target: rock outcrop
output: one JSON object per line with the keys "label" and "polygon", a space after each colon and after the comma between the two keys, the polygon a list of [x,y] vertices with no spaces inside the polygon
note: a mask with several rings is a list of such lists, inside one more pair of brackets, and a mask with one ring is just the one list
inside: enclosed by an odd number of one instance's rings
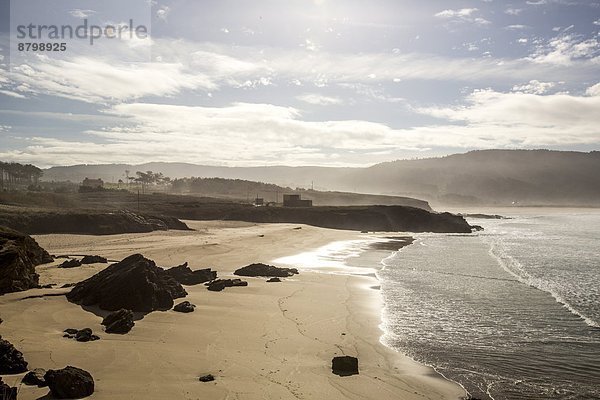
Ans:
{"label": "rock outcrop", "polygon": [[207,284],[206,283],[208,291],[221,291],[227,287],[237,287],[248,286],[248,282],[244,281],[240,279],[218,279]]}
{"label": "rock outcrop", "polygon": [[125,309],[121,309],[106,316],[101,323],[101,324],[105,326],[105,333],[121,334],[125,334],[129,332],[133,327],[135,325],[134,320],[134,313],[130,310]]}
{"label": "rock outcrop", "polygon": [[39,246],[35,240],[26,235],[8,228],[0,226],[0,294],[21,291],[38,287],[39,281],[39,277],[35,270],[35,266],[53,261],[52,257],[43,249]]}
{"label": "rock outcrop", "polygon": [[173,300],[187,295],[185,289],[164,270],[156,265],[153,261],[146,258],[139,254],[134,254],[117,263],[113,264],[89,278],[75,285],[67,295],[67,299],[71,302],[85,306],[97,306],[104,310],[113,311],[123,309],[131,310],[137,312],[151,312],[157,310],[170,310],[173,306]]}
{"label": "rock outcrop", "polygon": [[281,282],[281,279],[277,277],[275,277],[268,279],[266,282],[268,283]]}
{"label": "rock outcrop", "polygon": [[77,399],[89,396],[94,393],[94,380],[90,373],[84,370],[72,366],[68,366],[59,370],[48,370],[44,377],[45,381],[49,387],[52,395],[56,398],[63,399]]}
{"label": "rock outcrop", "polygon": [[101,338],[94,334],[91,328],[84,328],[80,330],[70,328],[64,330],[64,333],[63,337],[74,339],[79,342],[97,341]]}
{"label": "rock outcrop", "polygon": [[21,373],[27,371],[28,367],[28,363],[23,359],[23,354],[19,351],[9,342],[5,340],[0,337],[0,374],[16,374]]}
{"label": "rock outcrop", "polygon": [[176,305],[173,309],[174,311],[184,313],[189,313],[194,311],[196,306],[188,301],[183,301],[183,302]]}
{"label": "rock outcrop", "polygon": [[37,368],[29,372],[22,378],[22,383],[26,385],[42,387],[47,386],[47,384],[44,378],[46,371],[41,368]]}
{"label": "rock outcrop", "polygon": [[188,266],[187,262],[181,265],[167,269],[166,272],[178,282],[184,285],[195,285],[203,283],[217,279],[217,272],[210,269],[211,268],[196,270],[191,270]]}
{"label": "rock outcrop", "polygon": [[18,389],[15,387],[11,387],[3,381],[1,377],[0,378],[0,400],[16,400],[17,398]]}
{"label": "rock outcrop", "polygon": [[289,277],[299,273],[296,268],[281,268],[273,266],[260,263],[255,263],[236,270],[234,274],[239,276],[260,277]]}
{"label": "rock outcrop", "polygon": [[176,218],[168,216],[153,216],[138,214],[123,210],[115,212],[91,211],[62,211],[58,212],[36,211],[27,210],[8,213],[0,212],[0,216],[5,226],[30,234],[70,233],[103,235],[127,233],[139,233],[170,229],[181,230],[190,230],[188,226]]}
{"label": "rock outcrop", "polygon": [[85,255],[81,260],[81,264],[87,264],[102,263],[106,263],[108,262],[107,258],[96,255]]}
{"label": "rock outcrop", "polygon": [[356,357],[348,356],[337,356],[332,359],[332,372],[337,375],[342,376],[349,376],[359,374],[358,365],[358,360]]}
{"label": "rock outcrop", "polygon": [[73,268],[80,267],[82,264],[82,262],[77,259],[69,259],[71,260],[66,260],[57,267],[60,268]]}

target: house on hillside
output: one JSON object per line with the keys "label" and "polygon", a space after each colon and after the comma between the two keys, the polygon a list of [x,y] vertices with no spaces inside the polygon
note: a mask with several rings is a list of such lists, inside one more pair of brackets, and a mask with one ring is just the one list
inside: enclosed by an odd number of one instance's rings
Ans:
{"label": "house on hillside", "polygon": [[312,200],[305,200],[301,199],[301,195],[297,194],[284,194],[283,197],[283,206],[286,207],[311,207],[312,205]]}
{"label": "house on hillside", "polygon": [[99,189],[104,187],[104,183],[102,179],[90,179],[86,177],[83,181],[81,185],[83,187],[91,189]]}

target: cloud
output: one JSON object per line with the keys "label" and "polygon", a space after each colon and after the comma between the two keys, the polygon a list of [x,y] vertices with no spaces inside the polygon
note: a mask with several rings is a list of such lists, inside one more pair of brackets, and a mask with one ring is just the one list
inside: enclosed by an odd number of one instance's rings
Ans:
{"label": "cloud", "polygon": [[516,24],[515,25],[511,25],[504,27],[504,29],[509,30],[519,30],[530,29],[531,27],[526,25]]}
{"label": "cloud", "polygon": [[12,71],[7,74],[13,85],[19,88],[28,88],[33,94],[46,94],[95,103],[102,103],[129,100],[151,95],[156,96],[167,96],[172,95],[184,89],[213,89],[215,85],[208,76],[200,74],[193,74],[186,70],[181,64],[169,63],[144,63],[134,64],[110,62],[106,60],[77,57],[69,60],[57,60],[49,58],[40,59],[40,62],[15,66]]}
{"label": "cloud", "polygon": [[513,144],[517,146],[524,146],[592,143],[597,144],[600,140],[600,115],[597,111],[600,106],[600,97],[576,96],[565,94],[541,95],[520,92],[502,93],[487,89],[474,91],[466,99],[466,105],[455,107],[434,107],[417,109],[418,112],[464,124],[464,133],[470,132],[476,137],[488,137],[496,143]]}
{"label": "cloud", "polygon": [[156,12],[156,14],[157,18],[162,20],[166,22],[167,18],[171,11],[170,7],[166,6],[161,6]]}
{"label": "cloud", "polygon": [[567,34],[552,38],[546,42],[543,42],[538,45],[534,53],[529,56],[529,59],[537,63],[541,63],[561,65],[567,66],[572,65],[574,61],[589,59],[596,62],[600,53],[600,44],[596,38],[586,39],[580,36],[572,34]]}
{"label": "cloud", "polygon": [[509,15],[513,15],[514,16],[520,15],[522,13],[523,9],[513,8],[507,8],[504,12]]}
{"label": "cloud", "polygon": [[598,83],[594,85],[588,88],[587,87],[586,93],[587,95],[592,96],[600,96],[600,83]]}
{"label": "cloud", "polygon": [[559,94],[543,96],[525,93],[501,93],[491,90],[477,90],[468,95],[463,106],[416,108],[412,110],[443,120],[438,124],[397,129],[385,124],[361,120],[306,121],[298,109],[267,104],[236,103],[223,107],[207,107],[144,103],[119,104],[105,110],[105,114],[122,121],[102,130],[89,130],[76,141],[44,137],[29,138],[19,151],[0,151],[2,159],[51,165],[93,162],[123,162],[140,163],[151,159],[157,161],[182,161],[199,163],[237,165],[332,165],[332,156],[336,165],[364,165],[381,159],[376,154],[393,154],[403,151],[417,152],[437,148],[511,148],[600,143],[599,97]]}
{"label": "cloud", "polygon": [[96,11],[87,9],[88,10],[80,9],[74,9],[69,11],[70,15],[76,18],[84,19],[96,13]]}
{"label": "cloud", "polygon": [[464,8],[462,9],[453,10],[451,9],[447,9],[437,13],[434,16],[438,18],[445,19],[455,23],[469,23],[481,26],[491,24],[491,22],[481,17],[474,16],[480,11],[476,8]]}
{"label": "cloud", "polygon": [[16,98],[22,99],[26,99],[27,97],[19,93],[13,91],[5,90],[0,90],[0,94],[4,94],[4,95]]}
{"label": "cloud", "polygon": [[541,82],[537,80],[532,80],[528,83],[523,85],[515,85],[512,90],[513,92],[517,92],[535,94],[540,95],[546,93],[550,89],[557,85],[553,82]]}
{"label": "cloud", "polygon": [[296,97],[297,99],[304,102],[315,105],[327,106],[328,105],[336,105],[343,104],[343,100],[341,98],[335,97],[324,96],[319,94],[310,93],[306,93]]}

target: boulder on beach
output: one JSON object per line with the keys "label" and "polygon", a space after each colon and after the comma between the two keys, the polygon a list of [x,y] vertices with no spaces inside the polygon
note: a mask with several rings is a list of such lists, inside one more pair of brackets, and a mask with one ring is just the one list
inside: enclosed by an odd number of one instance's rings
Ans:
{"label": "boulder on beach", "polygon": [[274,277],[269,279],[265,282],[270,283],[277,282],[281,282],[281,279],[277,277]]}
{"label": "boulder on beach", "polygon": [[81,260],[81,264],[87,264],[102,263],[106,263],[108,262],[107,258],[96,255],[85,255]]}
{"label": "boulder on beach", "polygon": [[0,400],[16,400],[17,398],[17,394],[18,390],[16,387],[12,387],[7,384],[3,381],[1,377],[0,378]]}
{"label": "boulder on beach", "polygon": [[47,384],[44,378],[46,371],[41,368],[37,368],[29,372],[22,378],[22,383],[26,385],[42,387],[47,386]]}
{"label": "boulder on beach", "polygon": [[236,270],[234,274],[239,276],[260,277],[289,277],[299,273],[296,268],[281,268],[273,266],[260,263],[255,263]]}
{"label": "boulder on beach", "polygon": [[227,287],[235,287],[248,286],[248,282],[236,278],[234,279],[218,279],[207,284],[207,289],[210,291],[221,291]]}
{"label": "boulder on beach", "polygon": [[28,368],[28,363],[23,359],[23,354],[19,351],[9,342],[5,340],[0,337],[0,374],[16,374],[26,372]]}
{"label": "boulder on beach", "polygon": [[69,259],[71,260],[66,260],[57,267],[60,268],[73,268],[80,267],[82,264],[82,262],[77,259]]}
{"label": "boulder on beach", "polygon": [[173,299],[184,297],[188,294],[183,287],[164,270],[156,265],[153,261],[146,258],[140,254],[134,254],[117,263],[111,265],[89,278],[75,285],[71,291],[66,295],[69,301],[86,306],[96,306],[104,310],[113,311],[125,309],[137,312],[151,312],[157,310],[167,311],[173,307]]}
{"label": "boulder on beach", "polygon": [[185,313],[189,313],[194,311],[196,306],[188,301],[182,301],[184,302],[178,304],[174,306],[173,310],[177,312]]}
{"label": "boulder on beach", "polygon": [[0,226],[0,295],[6,293],[22,291],[38,287],[39,281],[39,276],[35,271],[35,266],[53,261],[52,257],[43,249],[38,245],[36,241],[29,236],[5,227]]}
{"label": "boulder on beach", "polygon": [[125,309],[121,309],[106,316],[101,323],[101,324],[105,326],[105,333],[123,334],[128,333],[133,327],[135,325],[134,320],[134,313],[130,310]]}
{"label": "boulder on beach", "polygon": [[358,360],[356,357],[348,356],[337,356],[332,359],[332,372],[337,375],[342,376],[349,376],[359,374],[358,365]]}
{"label": "boulder on beach", "polygon": [[91,328],[84,328],[80,330],[75,329],[71,328],[68,328],[63,331],[64,333],[63,337],[74,339],[79,342],[85,342],[98,340],[101,338],[94,334]]}
{"label": "boulder on beach", "polygon": [[89,396],[94,393],[94,380],[90,373],[82,369],[70,366],[68,366],[59,370],[48,370],[44,377],[53,397],[61,399],[77,399]]}
{"label": "boulder on beach", "polygon": [[167,269],[166,272],[178,282],[184,285],[195,285],[203,283],[217,279],[217,272],[213,271],[209,268],[197,270],[191,270],[188,266],[187,262],[181,265]]}
{"label": "boulder on beach", "polygon": [[201,376],[199,378],[200,383],[201,382],[210,382],[215,380],[215,378],[212,374],[209,374]]}

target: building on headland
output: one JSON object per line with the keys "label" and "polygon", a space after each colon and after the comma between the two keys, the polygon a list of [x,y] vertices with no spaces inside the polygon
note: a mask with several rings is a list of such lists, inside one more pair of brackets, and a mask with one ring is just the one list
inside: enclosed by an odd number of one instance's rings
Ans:
{"label": "building on headland", "polygon": [[86,177],[83,181],[81,185],[83,187],[93,189],[103,188],[104,187],[104,183],[102,179],[90,179]]}
{"label": "building on headland", "polygon": [[286,207],[311,207],[312,205],[312,200],[305,200],[301,199],[301,195],[297,194],[284,194],[283,197],[283,206]]}
{"label": "building on headland", "polygon": [[256,197],[254,201],[254,205],[257,206],[264,206],[265,202],[264,203],[264,198],[262,198]]}

